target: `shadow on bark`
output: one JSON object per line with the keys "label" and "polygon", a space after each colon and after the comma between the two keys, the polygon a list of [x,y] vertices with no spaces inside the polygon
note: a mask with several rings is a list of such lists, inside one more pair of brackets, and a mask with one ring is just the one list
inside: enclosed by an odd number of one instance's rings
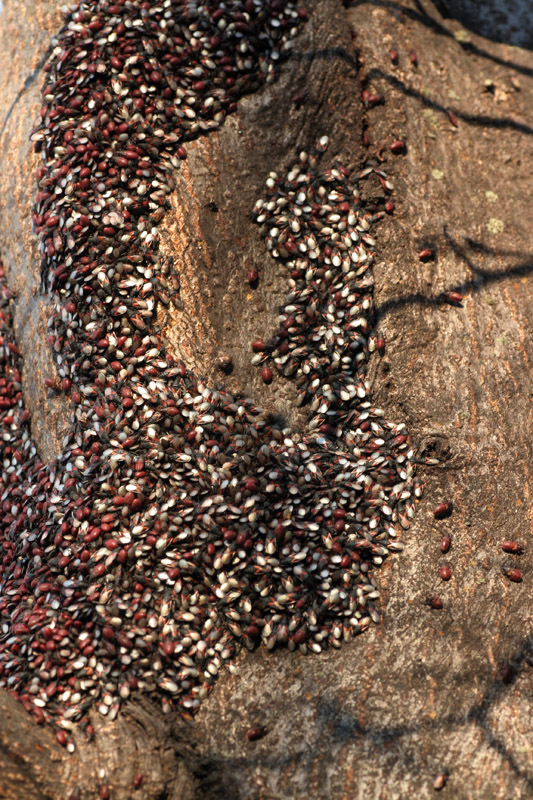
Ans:
{"label": "shadow on bark", "polygon": [[[437,35],[446,37],[460,45],[465,52],[476,55],[494,63],[511,68],[524,75],[533,76],[533,69],[510,60],[501,58],[468,41],[460,41],[441,23],[425,11],[419,0],[415,0],[416,10],[408,8],[393,0],[345,0],[344,4],[346,8],[355,9],[364,5],[370,5],[388,10],[398,19],[402,16],[420,24]],[[485,27],[481,28],[475,21],[479,22],[479,15],[475,18],[465,14],[461,9],[457,10],[454,3],[443,0],[439,0],[435,3],[443,17],[452,18],[470,28],[472,32],[496,42],[503,41],[508,44],[512,44],[508,37],[504,38],[498,34],[498,28],[494,25],[489,30]],[[531,48],[531,44],[527,45],[521,44],[521,47]]]}
{"label": "shadow on bark", "polygon": [[[436,306],[448,301],[448,297],[451,292],[458,292],[464,295],[478,292],[486,285],[509,279],[528,276],[533,273],[533,262],[530,255],[507,250],[498,250],[487,246],[478,241],[469,238],[465,240],[465,245],[458,244],[449,234],[445,225],[443,232],[444,240],[446,244],[463,263],[476,275],[472,279],[451,285],[434,295],[428,295],[421,292],[415,292],[388,300],[376,307],[375,314],[376,324],[392,311],[409,305],[430,306]],[[523,258],[525,255],[525,260],[508,269],[500,270],[487,270],[475,265],[471,257],[473,253],[480,254],[496,258],[502,256]]]}
{"label": "shadow on bark", "polygon": [[[339,746],[362,739],[369,740],[374,748],[388,750],[392,744],[405,737],[419,735],[434,738],[450,730],[473,724],[481,730],[489,747],[497,752],[516,776],[523,781],[528,790],[533,789],[533,777],[523,768],[505,743],[491,728],[489,716],[501,696],[510,691],[518,676],[521,669],[533,667],[533,637],[526,637],[520,648],[508,662],[512,669],[512,679],[505,681],[501,679],[495,680],[484,693],[481,700],[460,713],[443,715],[434,719],[425,719],[416,724],[378,727],[364,725],[340,703],[338,699],[323,695],[318,698],[316,704],[316,730],[312,740],[307,739],[305,746],[295,751],[287,751],[284,756],[256,753],[244,758],[207,758],[201,767],[217,777],[217,800],[240,800],[229,780],[230,775],[241,770],[252,763],[277,772],[291,768],[293,772],[297,768],[307,773],[311,771],[324,747],[324,741],[329,740]],[[452,765],[443,764],[442,769],[451,771]],[[464,682],[471,681],[471,676],[466,672]],[[406,751],[405,760],[410,758]]]}
{"label": "shadow on bark", "polygon": [[529,135],[533,135],[533,127],[505,117],[495,117],[487,115],[476,115],[467,113],[455,107],[447,107],[407,85],[396,77],[380,69],[373,69],[368,72],[365,78],[366,84],[375,79],[381,79],[387,82],[392,88],[397,90],[407,97],[413,98],[427,108],[440,112],[446,115],[451,112],[459,119],[470,125],[497,129],[501,130],[510,129]]}

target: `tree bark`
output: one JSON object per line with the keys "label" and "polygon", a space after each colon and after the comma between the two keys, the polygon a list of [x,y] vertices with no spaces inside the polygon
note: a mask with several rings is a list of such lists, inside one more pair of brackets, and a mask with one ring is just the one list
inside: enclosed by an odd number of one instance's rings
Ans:
{"label": "tree bark", "polygon": [[[394,182],[394,212],[379,224],[374,272],[378,327],[386,342],[385,356],[373,355],[368,369],[374,397],[389,419],[405,423],[423,456],[439,458],[440,464],[421,468],[425,491],[410,528],[401,534],[404,551],[389,558],[379,573],[383,621],[340,650],[305,657],[285,650],[241,652],[235,675],[223,674],[191,725],[162,712],[145,697],[128,701],[114,723],[94,715],[95,740],[76,739],[77,751],[70,756],[6,693],[0,693],[0,795],[7,798],[97,798],[102,781],[109,783],[112,798],[332,798],[432,797],[435,778],[446,775],[447,789],[456,798],[533,797],[531,583],[533,576],[533,503],[530,484],[533,346],[529,323],[533,316],[530,243],[533,215],[529,202],[532,122],[533,60],[531,52],[461,27],[453,2],[341,3],[336,0],[312,0],[310,14],[276,82],[243,99],[221,129],[191,143],[161,233],[164,252],[173,253],[181,279],[180,307],[168,311],[163,330],[174,354],[199,373],[244,394],[299,429],[304,423],[290,380],[266,386],[250,363],[249,341],[276,329],[275,309],[287,292],[286,275],[267,253],[250,213],[271,169],[283,173],[324,134],[329,135],[328,163],[338,160],[353,169],[371,160]],[[39,259],[30,220],[37,160],[28,138],[38,117],[44,56],[60,23],[59,7],[36,0],[5,0],[0,37],[0,253],[14,294],[15,334],[24,360],[23,393],[33,418],[32,433],[43,461],[59,453],[70,413],[60,396],[50,397],[42,379],[55,371],[46,338],[47,300],[39,288]],[[519,557],[501,552],[501,540],[524,541],[526,551]],[[442,500],[453,500],[453,515],[439,522],[432,510]],[[245,274],[253,263],[261,264],[259,287],[251,290]],[[267,726],[261,741],[248,741],[246,731],[253,725]],[[512,584],[501,570],[520,567],[524,581]],[[451,567],[451,580],[443,584],[438,571],[444,561]],[[438,545],[443,535],[452,536],[451,550],[444,556]],[[442,611],[426,606],[427,595],[443,598]],[[389,147],[398,138],[405,142],[405,152],[395,155]],[[450,291],[465,296],[460,306],[445,301]],[[425,264],[416,255],[428,247],[435,257]],[[383,97],[379,103],[361,101],[363,91]],[[144,773],[142,788],[132,789],[136,773]]]}

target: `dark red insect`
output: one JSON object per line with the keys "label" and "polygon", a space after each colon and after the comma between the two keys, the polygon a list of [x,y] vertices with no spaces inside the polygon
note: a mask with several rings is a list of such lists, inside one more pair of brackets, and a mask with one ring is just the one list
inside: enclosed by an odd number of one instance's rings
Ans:
{"label": "dark red insect", "polygon": [[265,343],[260,339],[256,339],[252,341],[251,346],[253,351],[256,352],[262,352],[265,348]]}
{"label": "dark red insect", "polygon": [[461,303],[463,299],[463,295],[461,293],[457,292],[450,292],[447,297],[448,297],[449,302],[453,304]]}
{"label": "dark red insect", "polygon": [[250,624],[246,629],[246,634],[250,639],[255,640],[259,638],[260,638],[260,631],[256,624]]}
{"label": "dark red insect", "polygon": [[384,207],[387,214],[392,214],[395,208],[395,203],[391,200],[387,200],[385,203]]}
{"label": "dark red insect", "polygon": [[373,107],[384,102],[384,99],[382,95],[376,94],[369,94],[368,99],[368,103],[369,107]]}
{"label": "dark red insect", "polygon": [[430,248],[424,248],[418,252],[418,259],[425,262],[433,259],[434,257],[434,251]]}
{"label": "dark red insect", "polygon": [[366,89],[362,91],[362,100],[365,106],[372,107],[379,104],[383,102],[383,97],[376,93],[372,93]]}
{"label": "dark red insect", "polygon": [[307,632],[305,628],[299,628],[295,633],[293,637],[294,642],[299,645],[305,643],[307,639]]}
{"label": "dark red insect", "polygon": [[55,735],[58,742],[60,744],[65,747],[67,743],[67,738],[64,730],[58,729],[55,730]]}
{"label": "dark red insect", "polygon": [[444,518],[449,515],[452,511],[452,503],[449,501],[443,501],[434,508],[433,513],[436,519],[440,519]]}
{"label": "dark red insect", "polygon": [[522,544],[514,541],[506,540],[501,543],[502,550],[506,552],[515,554],[519,555],[523,553],[525,548]]}
{"label": "dark red insect", "polygon": [[456,128],[458,127],[458,120],[457,118],[451,111],[447,110],[447,114],[452,125]]}
{"label": "dark red insect", "polygon": [[399,59],[399,55],[397,49],[393,48],[392,47],[389,51],[389,57],[393,64],[397,64]]}
{"label": "dark red insect", "polygon": [[442,580],[446,581],[450,580],[451,576],[451,570],[449,566],[445,564],[444,564],[440,566],[439,571],[440,576]]}
{"label": "dark red insect", "polygon": [[255,741],[262,738],[267,732],[266,726],[260,725],[254,725],[249,728],[246,735],[249,741]]}
{"label": "dark red insect", "polygon": [[433,784],[433,788],[438,791],[442,789],[446,785],[447,779],[447,774],[444,772],[439,772],[435,778]]}
{"label": "dark red insect", "polygon": [[447,553],[450,548],[451,544],[451,539],[449,536],[445,536],[441,539],[440,546],[441,552],[446,553]]}
{"label": "dark red insect", "polygon": [[425,601],[426,605],[433,609],[439,610],[443,608],[443,603],[442,599],[438,596],[428,596]]}
{"label": "dark red insect", "polygon": [[511,683],[515,674],[515,671],[512,664],[506,661],[502,665],[500,672],[502,681],[503,683],[507,684]]}
{"label": "dark red insect", "polygon": [[273,378],[273,374],[272,370],[268,367],[263,367],[260,374],[262,379],[266,384],[270,384],[271,383]]}
{"label": "dark red insect", "polygon": [[254,267],[253,267],[248,270],[247,275],[247,279],[249,284],[253,286],[255,284],[257,284],[259,276],[256,268]]}
{"label": "dark red insect", "polygon": [[523,578],[523,573],[519,569],[515,568],[503,568],[503,573],[510,581],[515,582],[521,582]]}
{"label": "dark red insect", "polygon": [[409,59],[412,65],[416,67],[418,64],[418,59],[416,51],[412,50],[411,50],[409,54]]}
{"label": "dark red insect", "polygon": [[405,152],[405,144],[404,140],[400,139],[396,139],[391,143],[390,148],[391,152],[395,154],[399,154]]}

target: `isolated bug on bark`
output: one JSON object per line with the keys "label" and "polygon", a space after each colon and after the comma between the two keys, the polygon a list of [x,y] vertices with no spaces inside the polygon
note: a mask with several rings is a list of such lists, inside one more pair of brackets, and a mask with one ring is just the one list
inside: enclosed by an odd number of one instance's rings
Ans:
{"label": "isolated bug on bark", "polygon": [[515,541],[507,540],[501,542],[501,547],[505,552],[519,555],[523,554],[525,549],[523,544]]}
{"label": "isolated bug on bark", "polygon": [[248,729],[247,734],[247,739],[250,741],[255,741],[260,739],[264,737],[267,731],[266,726],[260,725],[254,725]]}
{"label": "isolated bug on bark", "polygon": [[435,778],[433,783],[433,787],[437,792],[444,788],[447,782],[447,773],[443,772],[439,772]]}
{"label": "isolated bug on bark", "polygon": [[405,150],[405,143],[403,139],[395,139],[390,145],[390,149],[392,153],[397,154],[403,153]]}
{"label": "isolated bug on bark", "polygon": [[513,568],[503,567],[502,570],[503,574],[512,582],[521,582],[523,578],[523,574],[518,568]]}
{"label": "isolated bug on bark", "polygon": [[448,301],[452,304],[458,304],[462,303],[463,299],[463,295],[461,293],[457,292],[450,292],[447,296]]}
{"label": "isolated bug on bark", "polygon": [[510,662],[507,661],[502,664],[500,671],[501,677],[503,683],[507,684],[511,683],[513,679],[515,674],[515,670],[513,666]]}
{"label": "isolated bug on bark", "polygon": [[436,506],[433,511],[434,517],[437,519],[442,519],[448,516],[452,513],[453,509],[453,504],[449,501],[443,501]]}

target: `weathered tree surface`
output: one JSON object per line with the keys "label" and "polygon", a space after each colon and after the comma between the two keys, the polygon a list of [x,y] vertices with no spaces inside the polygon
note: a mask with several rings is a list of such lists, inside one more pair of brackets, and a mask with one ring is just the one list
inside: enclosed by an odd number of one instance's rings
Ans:
{"label": "weathered tree surface", "polygon": [[[425,491],[412,526],[400,535],[406,550],[389,558],[380,575],[384,620],[338,651],[307,657],[285,651],[240,653],[236,675],[224,674],[190,726],[141,698],[129,702],[113,724],[95,716],[96,738],[69,755],[7,694],[0,695],[0,796],[4,798],[95,798],[104,774],[114,798],[199,798],[257,800],[281,798],[430,798],[438,773],[448,775],[444,792],[455,798],[533,798],[533,617],[532,390],[533,261],[530,253],[533,60],[531,50],[513,46],[484,20],[483,37],[456,17],[455,1],[374,2],[313,0],[310,15],[277,82],[244,99],[220,131],[191,144],[161,237],[180,264],[183,306],[169,314],[167,333],[176,353],[197,371],[245,392],[266,409],[283,413],[295,427],[301,425],[289,383],[265,387],[250,365],[249,341],[276,328],[275,309],[287,290],[281,268],[268,257],[249,213],[269,171],[289,168],[297,152],[327,133],[331,143],[328,155],[354,167],[370,159],[382,164],[394,183],[395,212],[379,226],[375,274],[379,327],[387,341],[385,357],[373,356],[370,372],[374,395],[391,419],[405,422],[423,453],[441,458],[441,465],[422,469]],[[37,159],[28,141],[39,112],[43,58],[60,23],[60,6],[35,0],[5,0],[0,19],[0,252],[16,295],[16,333],[24,358],[24,390],[42,459],[56,455],[64,432],[66,406],[46,394],[42,379],[53,367],[46,340],[47,301],[39,293],[37,244],[31,232],[30,213]],[[443,499],[454,500],[453,516],[436,522],[431,509]],[[519,557],[501,552],[504,538],[524,541],[525,553]],[[247,267],[261,263],[260,287],[254,292],[245,281]],[[267,733],[260,741],[247,741],[246,730],[253,724],[266,725]],[[523,583],[510,583],[501,570],[514,565],[523,570]],[[384,104],[364,106],[362,89],[384,96]],[[442,302],[451,290],[465,295],[461,307]],[[428,594],[443,597],[443,610],[431,609],[424,603]],[[424,264],[416,254],[426,246],[435,250],[435,260]],[[445,533],[452,537],[451,551],[443,557],[438,544]],[[445,560],[451,567],[451,581],[442,583],[438,569]],[[404,138],[407,152],[393,156],[390,143]],[[131,781],[137,772],[145,774],[141,789],[133,790]],[[389,57],[390,47],[399,52],[397,65]],[[220,371],[232,359],[231,377]],[[362,146],[363,128],[371,144]]]}

